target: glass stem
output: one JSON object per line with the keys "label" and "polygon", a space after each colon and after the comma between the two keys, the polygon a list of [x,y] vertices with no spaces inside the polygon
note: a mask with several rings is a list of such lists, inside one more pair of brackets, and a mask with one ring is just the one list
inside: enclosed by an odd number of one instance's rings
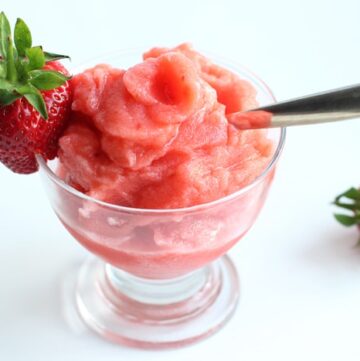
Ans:
{"label": "glass stem", "polygon": [[211,272],[209,267],[205,267],[180,277],[162,280],[141,278],[133,275],[107,264],[105,270],[107,278],[114,288],[131,299],[143,303],[158,305],[162,305],[184,301],[194,295],[202,289],[208,280]]}

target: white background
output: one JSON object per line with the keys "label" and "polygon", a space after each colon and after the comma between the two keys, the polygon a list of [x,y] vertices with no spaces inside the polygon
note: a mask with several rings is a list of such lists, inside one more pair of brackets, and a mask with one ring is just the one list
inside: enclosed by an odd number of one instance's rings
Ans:
{"label": "white background", "polygon": [[[105,342],[77,324],[69,323],[67,299],[64,295],[67,277],[74,272],[86,253],[64,230],[50,209],[38,175],[18,176],[0,167],[0,359],[5,361],[20,360],[53,361],[62,360],[196,360],[200,358],[211,360],[360,360],[360,248],[355,247],[357,231],[343,228],[334,221],[330,202],[337,193],[360,182],[360,119],[336,124],[290,129],[285,150],[270,197],[254,228],[231,252],[241,277],[241,298],[238,310],[228,325],[213,337],[193,346],[176,351],[147,352],[130,349]],[[336,87],[360,82],[360,1],[273,0],[269,1],[122,1],[25,1],[7,0],[1,4],[13,23],[19,15],[31,26],[35,43],[43,44],[47,50],[70,54],[74,65],[104,52],[145,44],[169,46],[185,41],[241,63],[252,69],[270,85],[279,100]]]}

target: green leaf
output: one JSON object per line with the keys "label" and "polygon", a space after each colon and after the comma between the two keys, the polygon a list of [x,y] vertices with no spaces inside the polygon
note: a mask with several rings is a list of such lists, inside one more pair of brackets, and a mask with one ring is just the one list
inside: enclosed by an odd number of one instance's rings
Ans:
{"label": "green leaf", "polygon": [[6,76],[6,64],[4,60],[0,60],[0,78],[5,78]]}
{"label": "green leaf", "polygon": [[353,226],[354,225],[360,222],[360,218],[355,216],[351,216],[340,214],[334,214],[334,216],[338,222],[347,227]]}
{"label": "green leaf", "polygon": [[351,199],[356,200],[360,200],[360,191],[358,189],[354,188],[350,188],[348,191],[343,194],[343,196],[348,198]]}
{"label": "green leaf", "polygon": [[40,91],[30,84],[26,84],[15,89],[19,94],[23,95],[32,106],[39,112],[42,117],[46,120],[48,119],[48,115],[45,102]]}
{"label": "green leaf", "polygon": [[360,190],[357,189],[353,187],[336,197],[336,201],[343,197],[348,198],[354,200],[360,200]]}
{"label": "green leaf", "polygon": [[45,64],[45,58],[44,53],[41,46],[37,46],[26,50],[26,57],[27,55],[29,61],[29,65],[28,66],[29,70],[37,69],[41,69]]}
{"label": "green leaf", "polygon": [[19,59],[19,55],[17,49],[15,48],[13,48],[13,57],[16,65],[16,63],[17,63]]}
{"label": "green leaf", "polygon": [[12,41],[11,36],[8,41],[9,41],[8,48],[7,67],[7,79],[13,82],[16,82],[18,77],[16,66],[14,58],[14,50]]}
{"label": "green leaf", "polygon": [[333,204],[338,207],[345,209],[350,210],[355,212],[357,210],[358,206],[356,203],[343,203],[339,201],[335,201]]}
{"label": "green leaf", "polygon": [[25,53],[28,48],[31,48],[32,44],[32,39],[30,31],[28,27],[24,21],[22,19],[18,18],[16,22],[15,28],[14,31],[14,37],[15,45],[19,55],[21,56],[25,56]]}
{"label": "green leaf", "polygon": [[0,106],[5,106],[10,104],[16,100],[17,99],[21,97],[20,95],[14,92],[2,89],[0,89]]}
{"label": "green leaf", "polygon": [[42,93],[37,94],[33,93],[27,93],[29,94],[24,94],[24,95],[27,100],[40,114],[44,120],[47,120],[48,119],[48,115],[46,105],[41,94]]}
{"label": "green leaf", "polygon": [[18,79],[20,83],[27,82],[28,78],[27,74],[28,70],[28,61],[24,58],[20,58],[16,63],[16,67],[18,75]]}
{"label": "green leaf", "polygon": [[9,22],[4,12],[1,12],[0,17],[0,53],[4,58],[8,58],[9,39],[11,39],[11,30]]}
{"label": "green leaf", "polygon": [[11,83],[4,79],[0,79],[0,89],[12,91],[14,90],[14,86]]}
{"label": "green leaf", "polygon": [[13,44],[11,36],[11,30],[9,22],[4,12],[1,12],[0,17],[0,48],[1,54],[6,61],[7,68],[6,71],[8,79],[14,82],[17,80],[17,74],[15,65],[14,58]]}
{"label": "green leaf", "polygon": [[37,88],[41,90],[50,90],[58,87],[64,84],[69,78],[58,72],[49,70],[34,70],[29,73],[31,78],[30,79],[31,84]]}
{"label": "green leaf", "polygon": [[44,52],[45,58],[45,62],[53,61],[63,59],[70,59],[70,57],[66,55],[57,54],[48,52]]}

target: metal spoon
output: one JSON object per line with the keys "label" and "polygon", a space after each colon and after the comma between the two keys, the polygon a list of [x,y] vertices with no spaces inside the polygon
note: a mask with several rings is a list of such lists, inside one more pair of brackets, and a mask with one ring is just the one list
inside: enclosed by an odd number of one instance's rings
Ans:
{"label": "metal spoon", "polygon": [[241,129],[247,129],[277,127],[286,127],[296,125],[302,125],[332,122],[337,121],[360,117],[360,84],[347,87],[328,91],[265,106],[243,112],[232,113],[228,115],[229,122]]}

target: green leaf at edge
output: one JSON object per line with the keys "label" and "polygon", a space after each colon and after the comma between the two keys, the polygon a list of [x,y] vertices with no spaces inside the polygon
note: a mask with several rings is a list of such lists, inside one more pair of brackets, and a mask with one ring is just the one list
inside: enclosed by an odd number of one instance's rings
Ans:
{"label": "green leaf at edge", "polygon": [[4,12],[1,12],[0,17],[0,54],[5,58],[9,57],[8,56],[8,40],[10,36],[11,38],[11,30],[9,22]]}
{"label": "green leaf at edge", "polygon": [[360,200],[360,191],[357,189],[353,187],[351,188],[342,195],[350,199],[356,200]]}
{"label": "green leaf at edge", "polygon": [[53,61],[63,59],[70,59],[70,57],[66,55],[56,54],[57,53],[44,52],[45,58],[45,62]]}
{"label": "green leaf at edge", "polygon": [[334,204],[334,205],[340,208],[346,209],[355,212],[358,208],[359,206],[355,203],[345,203],[338,201],[332,203]]}
{"label": "green leaf at edge", "polygon": [[334,216],[338,222],[347,227],[353,226],[354,225],[360,222],[360,219],[356,219],[358,218],[354,216],[350,216],[341,214],[334,214]]}
{"label": "green leaf at edge", "polygon": [[32,40],[31,33],[28,27],[24,21],[22,19],[18,18],[14,29],[14,37],[15,45],[19,55],[21,56],[25,56],[26,49],[31,48],[32,44]]}
{"label": "green leaf at edge", "polygon": [[7,79],[13,82],[17,81],[17,72],[14,59],[14,52],[12,39],[11,34],[11,28],[8,20],[4,12],[1,12],[0,17],[0,50],[1,54],[4,58],[7,67],[6,72]]}
{"label": "green leaf at edge", "polygon": [[29,84],[16,88],[16,90],[19,94],[23,95],[34,108],[39,112],[42,117],[46,120],[48,119],[48,115],[45,102],[40,91],[33,86]]}
{"label": "green leaf at edge", "polygon": [[348,198],[354,200],[360,200],[360,190],[357,189],[353,187],[351,187],[346,191],[336,197],[335,201],[339,201],[342,197]]}
{"label": "green leaf at edge", "polygon": [[49,70],[34,70],[29,73],[30,75],[30,83],[38,89],[43,90],[50,90],[58,87],[64,84],[69,78],[58,72]]}

